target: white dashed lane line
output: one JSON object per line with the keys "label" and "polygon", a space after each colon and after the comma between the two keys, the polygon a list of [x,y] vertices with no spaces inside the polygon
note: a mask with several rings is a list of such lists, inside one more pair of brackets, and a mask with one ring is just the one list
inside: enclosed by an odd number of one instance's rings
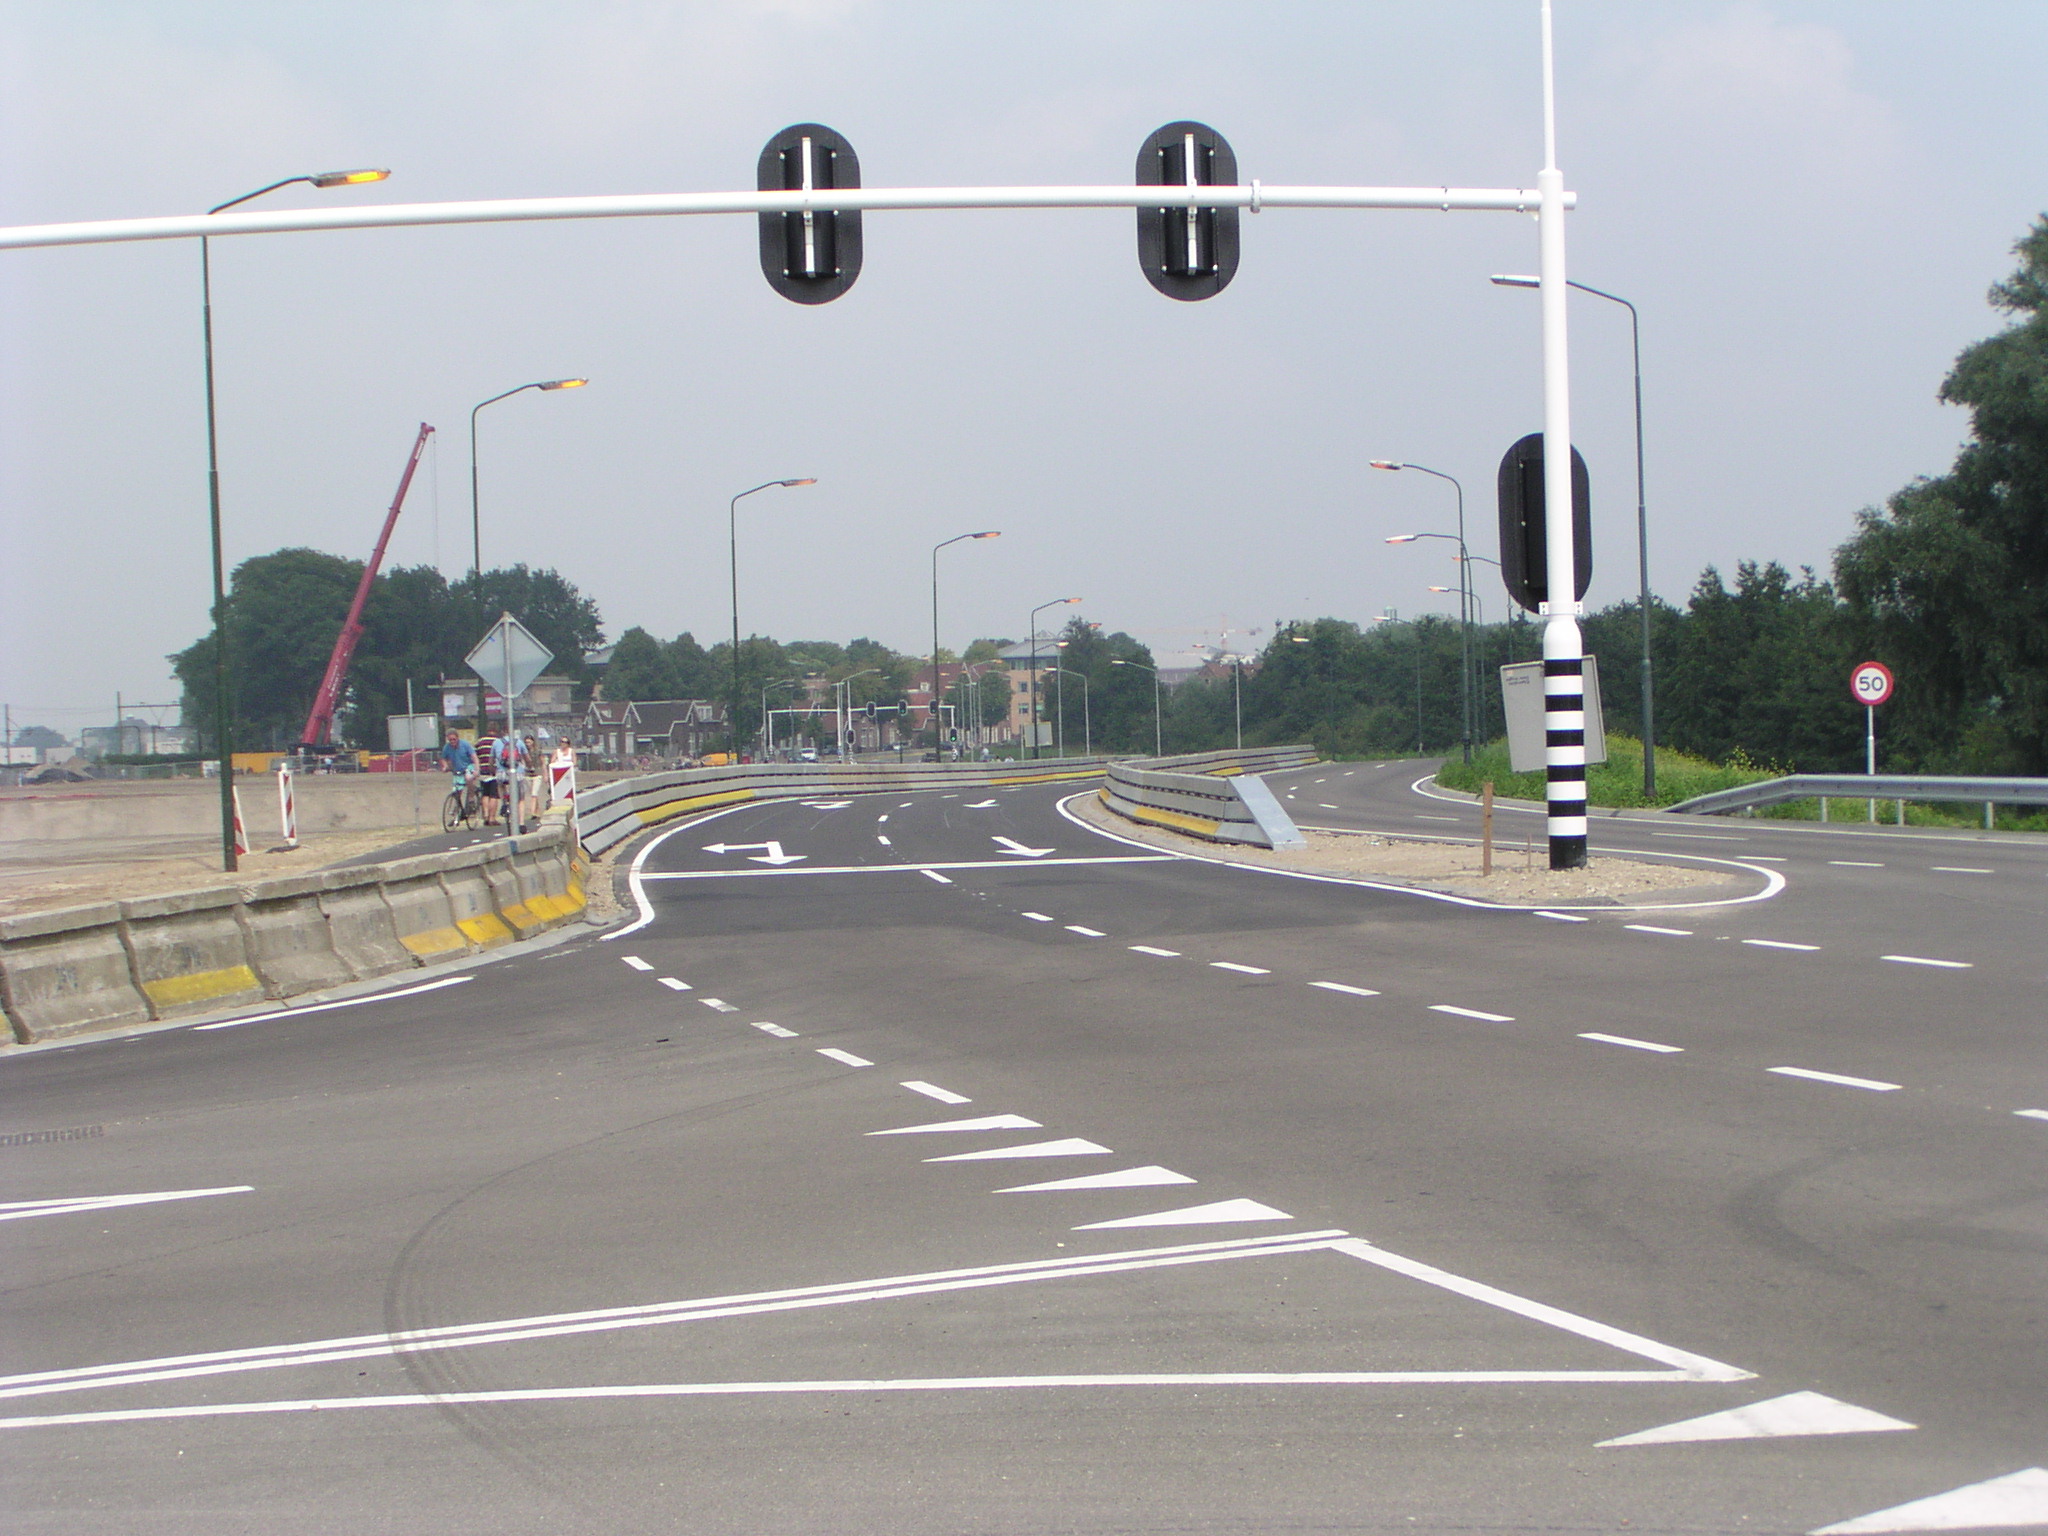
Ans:
{"label": "white dashed lane line", "polygon": [[878,834],[876,840],[880,845],[887,846],[893,846],[891,840],[888,836]]}
{"label": "white dashed lane line", "polygon": [[1445,1004],[1428,1005],[1431,1011],[1487,1022],[1503,1023],[1516,1021],[1512,1016],[1507,1016]]}
{"label": "white dashed lane line", "polygon": [[1541,910],[1533,914],[1539,917],[1561,922],[1574,923],[1584,923],[1591,920],[1583,916],[1546,910]]}
{"label": "white dashed lane line", "polygon": [[950,878],[930,869],[925,869],[920,872],[930,879],[938,883],[950,885],[954,883]]}
{"label": "white dashed lane line", "polygon": [[663,976],[658,978],[661,984],[672,990],[680,992],[692,990],[691,986],[677,978],[669,976]]}
{"label": "white dashed lane line", "polygon": [[899,1086],[946,1104],[954,1105],[971,1103],[972,1099],[921,1080],[900,1082]]}
{"label": "white dashed lane line", "polygon": [[1048,923],[1055,920],[1050,916],[1042,913],[1025,911],[1019,914],[1024,918],[1034,921]]}
{"label": "white dashed lane line", "polygon": [[1755,938],[1746,938],[1740,941],[1746,945],[1791,951],[1812,952],[1818,951],[1821,946],[1794,942]]}
{"label": "white dashed lane line", "polygon": [[774,1023],[763,1021],[753,1022],[753,1027],[777,1038],[796,1038],[799,1033]]}
{"label": "white dashed lane line", "polygon": [[625,955],[620,957],[623,963],[636,970],[646,972],[654,971],[654,966],[637,955]]}
{"label": "white dashed lane line", "polygon": [[1657,1053],[1683,1053],[1683,1048],[1655,1042],[1594,1032],[1582,1032],[1578,1037],[1582,1039]]}
{"label": "white dashed lane line", "polygon": [[1631,923],[1623,926],[1633,931],[1670,936],[1691,936],[1693,931],[1640,923]]}
{"label": "white dashed lane line", "polygon": [[1272,973],[1268,969],[1231,962],[1219,961],[1208,962],[1212,968],[1218,968],[1251,975],[1268,975]]}
{"label": "white dashed lane line", "polygon": [[1828,860],[1828,865],[1835,867],[1880,868],[1886,867],[1884,863],[1872,861]]}
{"label": "white dashed lane line", "polygon": [[1975,875],[1990,875],[1995,873],[1993,869],[1972,867],[1932,866],[1932,872],[1961,873]]}
{"label": "white dashed lane line", "polygon": [[1181,952],[1145,945],[1129,945],[1129,949],[1135,952],[1163,958],[1176,958],[1180,957]]}
{"label": "white dashed lane line", "polygon": [[1312,987],[1354,996],[1365,997],[1379,996],[1380,994],[1373,990],[1337,982],[1320,980],[1308,983]]}
{"label": "white dashed lane line", "polygon": [[713,997],[706,997],[699,1000],[706,1006],[723,1013],[738,1012],[737,1006],[718,998]]}
{"label": "white dashed lane line", "polygon": [[1085,926],[1069,924],[1065,925],[1066,930],[1080,936],[1095,939],[1099,939],[1107,937],[1105,933]]}
{"label": "white dashed lane line", "polygon": [[818,1048],[817,1053],[850,1067],[872,1067],[873,1062],[846,1051],[835,1048]]}
{"label": "white dashed lane line", "polygon": [[2048,1121],[2048,1109],[2020,1109],[2013,1112],[2016,1116]]}
{"label": "white dashed lane line", "polygon": [[1882,960],[1897,963],[1949,969],[1962,969],[1973,968],[1973,963],[1935,958],[1921,957],[1899,954],[1887,954],[1879,956]]}
{"label": "white dashed lane line", "polygon": [[1878,1092],[1898,1091],[1903,1085],[1898,1084],[1795,1067],[1773,1067],[1766,1070],[1770,1073]]}

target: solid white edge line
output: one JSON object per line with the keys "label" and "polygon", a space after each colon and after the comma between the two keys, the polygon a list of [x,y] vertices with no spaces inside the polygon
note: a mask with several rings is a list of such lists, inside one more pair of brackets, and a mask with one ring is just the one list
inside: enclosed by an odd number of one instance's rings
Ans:
{"label": "solid white edge line", "polygon": [[19,1202],[0,1205],[0,1222],[49,1215],[72,1214],[178,1201],[233,1193],[254,1192],[254,1186],[243,1185],[212,1188],[117,1195],[68,1197],[44,1201]]}
{"label": "solid white edge line", "polygon": [[422,994],[473,980],[473,975],[466,974],[442,978],[413,986],[350,998],[192,1026],[195,1031],[221,1030],[294,1017]]}
{"label": "solid white edge line", "polygon": [[1782,1066],[1765,1069],[1770,1073],[1879,1092],[1899,1091],[1903,1085],[1795,1067]]}
{"label": "solid white edge line", "polygon": [[688,818],[651,838],[637,853],[628,869],[628,888],[639,910],[639,916],[633,923],[598,936],[598,942],[609,942],[645,928],[653,921],[655,913],[642,885],[644,867],[649,856],[663,843],[673,836],[718,818],[765,803],[758,801],[749,801],[707,812],[699,816]]}
{"label": "solid white edge line", "polygon": [[[1481,910],[1517,912],[1544,912],[1543,906],[1497,903],[1436,891],[1369,880],[1254,865],[1188,851],[1176,850],[1161,855],[1165,859],[1205,863],[1250,873],[1373,890]],[[1600,908],[1612,913],[1695,910],[1770,900],[1786,888],[1786,878],[1777,872],[1737,860],[1718,859],[1706,856],[1659,853],[1651,856],[1746,869],[1765,878],[1765,889],[1746,896],[1691,903],[1656,903]],[[1132,847],[1156,851],[1160,847],[1095,825],[1075,815],[1069,806],[1095,792],[1085,791],[1061,799],[1055,807],[1064,818],[1094,835]],[[1567,916],[1566,921],[1585,921]]]}
{"label": "solid white edge line", "polygon": [[934,861],[843,866],[816,866],[751,869],[696,870],[653,872],[640,877],[647,881],[672,881],[786,877],[793,876],[896,874],[934,870],[989,870],[1056,865],[1115,865],[1170,861],[1177,856],[1163,851],[1141,856],[1064,857],[1035,860],[1027,867],[1011,859],[979,861]]}
{"label": "solid white edge line", "polygon": [[1596,1032],[1581,1032],[1578,1038],[1659,1053],[1683,1053],[1684,1048],[1660,1043]]}

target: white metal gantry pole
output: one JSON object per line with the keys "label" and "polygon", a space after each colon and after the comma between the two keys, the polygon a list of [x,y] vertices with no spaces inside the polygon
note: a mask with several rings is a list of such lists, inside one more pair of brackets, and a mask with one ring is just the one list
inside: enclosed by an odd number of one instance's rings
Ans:
{"label": "white metal gantry pole", "polygon": [[1543,639],[1547,829],[1551,869],[1581,868],[1587,861],[1587,824],[1583,641],[1578,619],[1570,416],[1564,185],[1556,154],[1554,59],[1551,3],[1542,0],[1541,14],[1545,164],[1538,177],[1540,284],[1544,402],[1544,497],[1546,512],[1546,590]]}

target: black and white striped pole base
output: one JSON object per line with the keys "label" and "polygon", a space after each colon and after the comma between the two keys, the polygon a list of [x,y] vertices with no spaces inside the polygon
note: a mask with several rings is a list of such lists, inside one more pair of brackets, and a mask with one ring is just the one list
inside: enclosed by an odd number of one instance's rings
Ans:
{"label": "black and white striped pole base", "polygon": [[1583,643],[1576,621],[1568,617],[1552,616],[1546,625],[1544,639],[1544,675],[1546,790],[1550,868],[1554,870],[1581,868],[1587,863],[1586,736]]}

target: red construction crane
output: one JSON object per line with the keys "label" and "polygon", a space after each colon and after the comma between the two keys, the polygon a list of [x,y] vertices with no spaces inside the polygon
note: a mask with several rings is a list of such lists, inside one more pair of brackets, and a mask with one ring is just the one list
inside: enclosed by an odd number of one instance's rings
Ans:
{"label": "red construction crane", "polygon": [[300,740],[300,751],[316,751],[331,748],[333,721],[356,644],[362,633],[361,615],[427,441],[435,429],[430,425],[422,423],[372,556],[363,573],[345,621],[336,642]]}

